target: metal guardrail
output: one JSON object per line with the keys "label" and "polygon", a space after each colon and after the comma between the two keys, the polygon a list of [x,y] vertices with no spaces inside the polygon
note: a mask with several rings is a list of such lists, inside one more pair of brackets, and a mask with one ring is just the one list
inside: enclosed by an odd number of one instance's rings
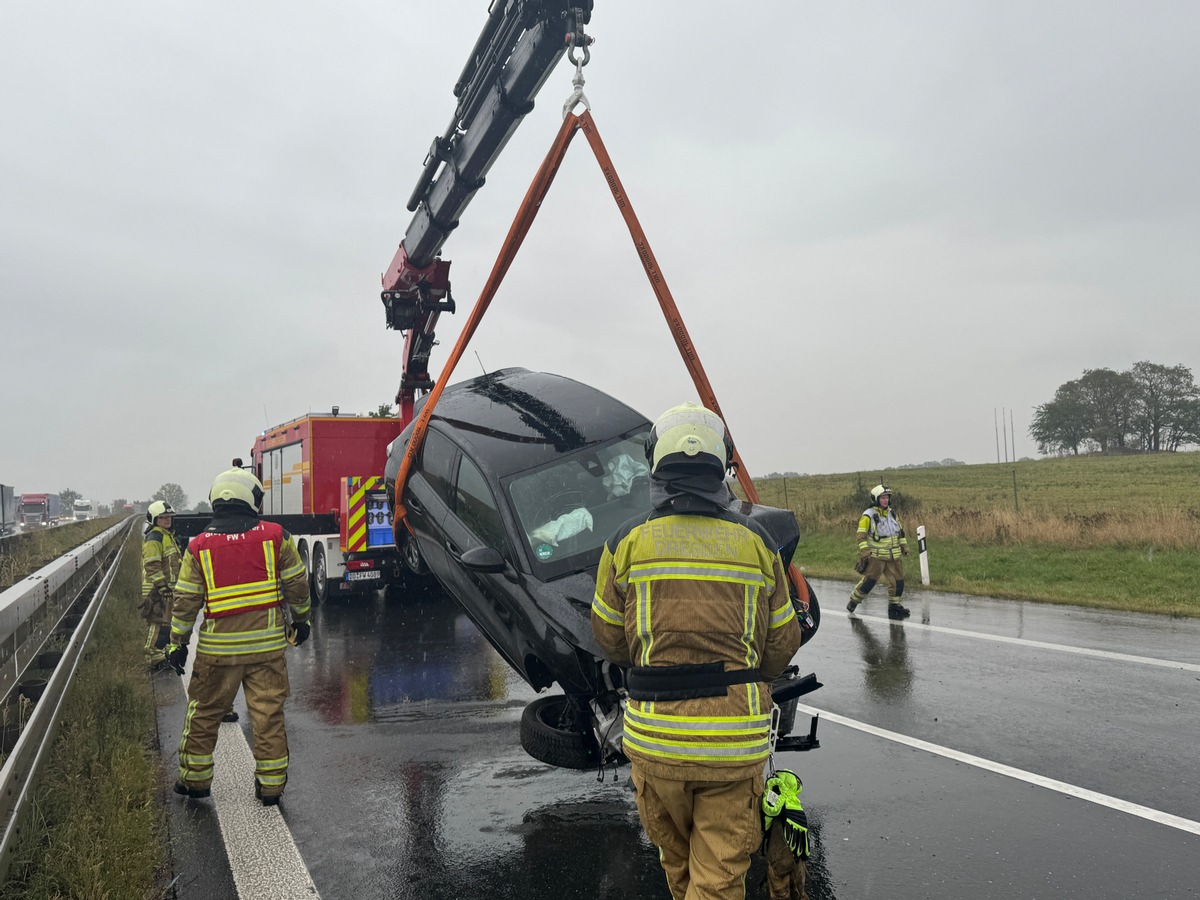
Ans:
{"label": "metal guardrail", "polygon": [[[130,521],[121,522],[0,594],[0,682],[6,694],[37,656],[83,591],[98,577],[101,562],[114,541],[120,542],[129,531]],[[119,546],[53,671],[0,772],[0,885],[4,880],[42,764],[56,730],[67,691],[120,562],[123,547]]]}

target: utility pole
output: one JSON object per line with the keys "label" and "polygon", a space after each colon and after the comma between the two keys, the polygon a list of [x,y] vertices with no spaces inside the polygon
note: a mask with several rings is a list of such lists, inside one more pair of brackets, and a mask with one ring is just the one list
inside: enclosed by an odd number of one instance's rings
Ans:
{"label": "utility pole", "polygon": [[995,438],[997,461],[998,465],[1000,462],[1000,445],[999,426],[997,416],[997,409],[994,407],[994,420]]}
{"label": "utility pole", "polygon": [[1004,434],[1004,451],[1005,463],[1008,463],[1008,445],[1007,426],[1005,414],[1005,410],[1002,406],[1000,416],[1001,424]]}
{"label": "utility pole", "polygon": [[1018,460],[1017,459],[1015,448],[1015,428],[1012,417],[1013,411],[1009,409],[1010,423],[1010,436],[1012,443],[1012,459],[1014,463]]}

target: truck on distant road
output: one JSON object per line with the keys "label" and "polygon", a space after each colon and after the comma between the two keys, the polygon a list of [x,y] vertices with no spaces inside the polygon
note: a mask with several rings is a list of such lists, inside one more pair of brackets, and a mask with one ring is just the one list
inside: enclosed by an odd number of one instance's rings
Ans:
{"label": "truck on distant road", "polygon": [[74,501],[73,506],[73,517],[75,521],[81,521],[96,518],[98,514],[96,504],[91,500],[80,498]]}
{"label": "truck on distant road", "polygon": [[0,484],[0,535],[6,535],[16,530],[17,524],[17,514],[16,499],[13,487]]}
{"label": "truck on distant road", "polygon": [[58,524],[62,516],[61,500],[58,494],[46,493],[22,493],[20,497],[18,512],[18,519],[23,529],[46,527]]}

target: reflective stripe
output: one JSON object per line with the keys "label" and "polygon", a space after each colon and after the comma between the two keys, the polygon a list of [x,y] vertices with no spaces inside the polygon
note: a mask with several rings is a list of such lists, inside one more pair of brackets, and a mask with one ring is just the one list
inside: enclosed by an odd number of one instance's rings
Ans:
{"label": "reflective stripe", "polygon": [[619,625],[623,624],[623,617],[619,612],[609,606],[598,595],[593,599],[592,610],[599,618],[608,623],[615,625]]}
{"label": "reflective stripe", "polygon": [[213,763],[213,757],[211,754],[207,755],[197,755],[185,754],[181,756],[181,760],[193,766],[211,766]]}
{"label": "reflective stripe", "polygon": [[289,762],[289,757],[285,756],[281,758],[265,760],[256,760],[255,766],[257,771],[281,768],[286,768]]}
{"label": "reflective stripe", "polygon": [[783,606],[772,612],[770,619],[769,628],[774,629],[782,626],[795,617],[795,611],[790,601]]}
{"label": "reflective stripe", "polygon": [[641,659],[641,666],[650,666],[650,652],[653,641],[653,635],[651,631],[651,591],[650,584],[646,582],[638,582],[635,586],[637,601],[637,630],[642,648]]}
{"label": "reflective stripe", "polygon": [[756,619],[756,604],[758,593],[758,588],[747,583],[743,593],[743,626],[742,641],[746,649],[745,660],[745,668],[754,668],[758,661],[758,654],[754,644],[754,639]]}
{"label": "reflective stripe", "polygon": [[[273,622],[267,628],[228,632],[209,630],[215,626],[216,620],[209,620],[200,631],[196,652],[214,656],[225,656],[261,653],[282,650],[286,647],[286,639],[282,622]],[[270,614],[274,621],[274,611]]]}
{"label": "reflective stripe", "polygon": [[761,715],[738,717],[690,717],[648,714],[637,710],[631,704],[627,707],[625,717],[626,729],[631,727],[637,730],[651,729],[677,734],[718,736],[732,734],[755,734],[760,736],[766,733],[770,725],[770,715]]}
{"label": "reflective stripe", "polygon": [[766,736],[754,741],[713,744],[698,744],[660,739],[656,740],[645,737],[627,728],[623,740],[625,745],[633,748],[637,751],[652,756],[683,760],[722,760],[751,762],[766,758],[768,754],[768,740]]}
{"label": "reflective stripe", "polygon": [[632,566],[628,577],[630,581],[666,579],[712,580],[761,585],[769,581],[760,570],[748,566],[732,565],[722,565],[706,562],[701,564],[674,563],[670,565],[650,564]]}
{"label": "reflective stripe", "polygon": [[287,645],[286,639],[282,637],[273,641],[263,641],[235,646],[215,646],[206,644],[202,635],[197,647],[197,652],[213,656],[229,656],[270,652],[285,649]]}
{"label": "reflective stripe", "polygon": [[[192,622],[186,621],[173,617],[171,621],[171,631],[173,636],[181,636],[185,637],[189,635],[192,629]],[[183,644],[183,641],[176,641],[175,643]]]}
{"label": "reflective stripe", "polygon": [[268,775],[259,773],[256,777],[259,783],[263,786],[278,786],[286,784],[287,778],[286,773],[278,775]]}

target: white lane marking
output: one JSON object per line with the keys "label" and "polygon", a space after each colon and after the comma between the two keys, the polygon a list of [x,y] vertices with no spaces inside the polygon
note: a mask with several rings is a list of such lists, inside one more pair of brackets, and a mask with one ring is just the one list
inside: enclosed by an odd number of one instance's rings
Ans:
{"label": "white lane marking", "polygon": [[884,729],[830,712],[798,703],[797,710],[878,737],[973,766],[1115,810],[1136,816],[1189,833],[1200,835],[1200,822],[1195,821],[1013,767]]}
{"label": "white lane marking", "polygon": [[[919,623],[906,622],[900,623],[906,628],[916,628],[940,633],[1068,653],[1118,661],[1135,663],[1193,672],[1200,672],[1200,664],[1154,658],[1101,650],[985,633]],[[864,620],[875,619],[884,620],[882,616],[854,616]],[[848,613],[842,613],[847,619],[852,616]]]}
{"label": "white lane marking", "polygon": [[232,873],[240,900],[288,900],[295,898],[319,899],[319,895],[278,807],[263,807],[254,795],[254,759],[241,728],[235,722],[220,726],[220,738],[214,753],[214,777],[212,793]]}
{"label": "white lane marking", "polygon": [[[214,756],[214,779],[212,785],[212,799],[216,808],[221,832],[239,900],[291,900],[295,898],[319,899],[319,895],[278,807],[264,807],[254,796],[255,761],[240,726],[234,722],[220,725]],[[191,677],[191,663],[194,658],[198,634],[197,628],[193,632],[183,681],[185,694]]]}

